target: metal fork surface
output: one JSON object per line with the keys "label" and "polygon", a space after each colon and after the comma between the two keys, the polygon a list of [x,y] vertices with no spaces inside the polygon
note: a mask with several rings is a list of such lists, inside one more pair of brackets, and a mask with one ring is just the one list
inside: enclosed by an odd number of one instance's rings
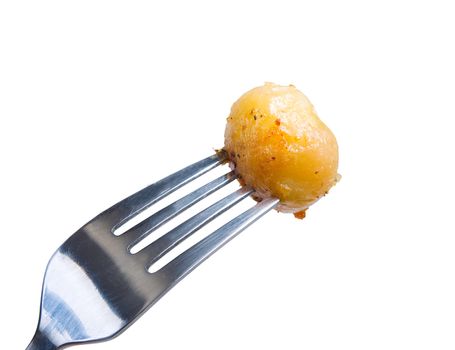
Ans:
{"label": "metal fork surface", "polygon": [[232,181],[236,176],[231,172],[215,180],[166,207],[119,236],[113,234],[116,229],[147,208],[177,189],[224,162],[220,155],[214,155],[189,166],[147,187],[116,204],[96,217],[81,228],[61,245],[51,258],[46,269],[42,291],[40,316],[37,330],[27,350],[51,350],[82,343],[107,340],[120,334],[184,277],[222,246],[251,224],[278,204],[278,199],[265,199],[215,231],[181,254],[156,272],[150,273],[148,267],[191,234],[250,194],[252,190],[242,189],[224,198],[170,231],[136,254],[130,252],[131,247],[161,225],[206,196]]}

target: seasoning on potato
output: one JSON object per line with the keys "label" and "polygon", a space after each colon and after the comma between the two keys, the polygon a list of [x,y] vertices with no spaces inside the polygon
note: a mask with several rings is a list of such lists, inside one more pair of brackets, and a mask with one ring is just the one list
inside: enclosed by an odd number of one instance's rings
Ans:
{"label": "seasoning on potato", "polygon": [[280,198],[279,211],[294,213],[296,217],[303,218],[308,207],[326,194],[339,178],[337,173],[338,163],[338,147],[336,139],[332,132],[318,117],[313,106],[306,96],[293,86],[282,86],[271,83],[266,83],[247,92],[234,103],[227,121],[225,132],[225,151],[242,184],[253,188],[257,199],[272,197]]}

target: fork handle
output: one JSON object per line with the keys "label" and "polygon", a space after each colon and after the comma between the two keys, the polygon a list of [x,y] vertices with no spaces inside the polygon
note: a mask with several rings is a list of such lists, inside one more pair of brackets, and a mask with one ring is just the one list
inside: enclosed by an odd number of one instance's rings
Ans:
{"label": "fork handle", "polygon": [[26,349],[27,350],[55,350],[59,348],[54,344],[54,343],[50,341],[48,337],[44,334],[41,331],[37,330],[32,340]]}

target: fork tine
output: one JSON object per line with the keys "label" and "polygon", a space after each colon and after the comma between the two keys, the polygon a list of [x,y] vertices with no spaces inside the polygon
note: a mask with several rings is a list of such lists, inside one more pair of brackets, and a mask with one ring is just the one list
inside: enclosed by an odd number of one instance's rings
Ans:
{"label": "fork tine", "polygon": [[121,235],[121,237],[127,241],[129,245],[129,249],[152,232],[165,223],[177,215],[224,186],[234,180],[236,176],[233,171],[232,171],[216,179],[192,192],[167,206],[136,225]]}
{"label": "fork tine", "polygon": [[233,206],[250,195],[253,191],[253,190],[241,188],[213,204],[176,227],[158,239],[135,254],[138,258],[142,260],[146,266],[148,268],[165,254],[202,227]]}
{"label": "fork tine", "polygon": [[207,172],[217,166],[225,162],[226,155],[222,152],[201,160],[180,170],[126,198],[105,211],[92,220],[91,223],[100,222],[107,224],[109,229],[113,231],[125,222],[150,206],[179,188]]}
{"label": "fork tine", "polygon": [[238,234],[277,205],[280,200],[273,198],[265,199],[227,223],[199,242],[178,256],[158,271],[156,272],[169,283],[168,289],[176,284],[200,264]]}

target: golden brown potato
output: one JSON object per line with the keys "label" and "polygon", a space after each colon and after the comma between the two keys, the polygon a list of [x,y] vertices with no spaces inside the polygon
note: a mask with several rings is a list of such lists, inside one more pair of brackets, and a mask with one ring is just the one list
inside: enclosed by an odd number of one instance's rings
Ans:
{"label": "golden brown potato", "polygon": [[225,132],[225,150],[242,183],[255,189],[257,197],[264,198],[272,196],[280,199],[279,211],[292,212],[298,217],[303,218],[306,208],[326,194],[331,187],[338,181],[338,147],[335,137],[328,127],[319,119],[312,105],[305,95],[293,86],[281,86],[267,82],[265,85],[252,89],[239,98],[232,106]]}

